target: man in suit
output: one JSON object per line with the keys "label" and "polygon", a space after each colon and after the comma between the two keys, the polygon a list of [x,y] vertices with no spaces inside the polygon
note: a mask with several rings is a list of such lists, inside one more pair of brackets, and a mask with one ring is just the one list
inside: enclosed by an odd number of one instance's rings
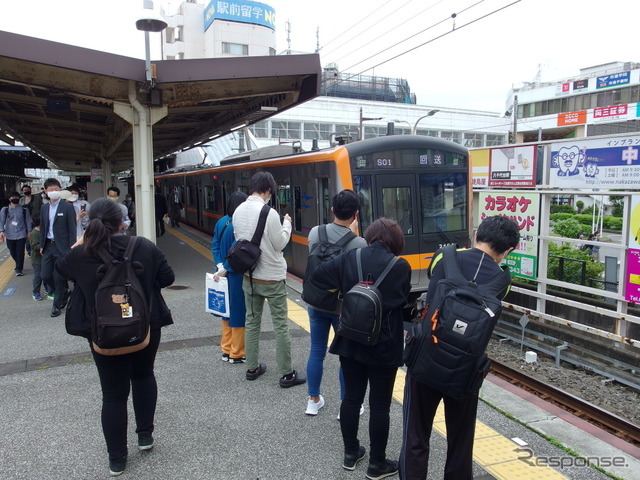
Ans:
{"label": "man in suit", "polygon": [[58,180],[54,178],[48,178],[43,185],[50,202],[42,206],[40,211],[41,233],[40,248],[42,255],[41,275],[45,285],[54,285],[55,291],[51,313],[51,317],[58,317],[66,304],[67,282],[54,268],[56,262],[76,241],[76,214],[73,205],[60,199],[61,186]]}

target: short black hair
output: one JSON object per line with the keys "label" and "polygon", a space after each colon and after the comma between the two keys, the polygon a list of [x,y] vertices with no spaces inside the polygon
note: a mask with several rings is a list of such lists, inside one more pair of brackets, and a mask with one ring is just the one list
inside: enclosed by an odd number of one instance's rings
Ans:
{"label": "short black hair", "polygon": [[404,233],[396,221],[385,217],[381,217],[373,222],[367,229],[365,233],[365,239],[368,245],[370,245],[376,242],[380,242],[385,245],[388,250],[396,256],[401,254],[404,248],[405,242]]}
{"label": "short black hair", "polygon": [[107,190],[107,195],[109,191],[114,191],[119,197],[120,193],[120,189],[119,188],[114,186],[109,186]]}
{"label": "short black hair", "polygon": [[55,178],[49,178],[45,180],[44,185],[44,190],[48,189],[49,186],[57,186],[61,189],[61,185],[59,181]]}
{"label": "short black hair", "polygon": [[360,208],[360,203],[358,197],[353,190],[345,189],[340,192],[333,197],[332,202],[333,212],[336,218],[340,220],[346,220],[351,219]]}
{"label": "short black hair", "polygon": [[22,191],[26,188],[29,188],[31,191],[31,186],[28,184],[26,184],[21,187],[21,191]]}
{"label": "short black hair", "polygon": [[233,216],[234,213],[237,207],[245,201],[249,196],[245,193],[240,191],[236,191],[231,194],[227,206],[227,216]]}
{"label": "short black hair", "polygon": [[40,225],[40,217],[39,213],[33,213],[33,215],[31,217],[31,221],[33,226],[36,227]]}
{"label": "short black hair", "polygon": [[267,193],[275,194],[277,189],[276,183],[273,175],[269,172],[262,171],[254,174],[251,178],[249,188],[251,194],[256,193],[260,194]]}
{"label": "short black hair", "polygon": [[493,251],[499,254],[511,249],[515,249],[520,240],[520,236],[518,226],[512,219],[502,216],[497,215],[487,217],[481,222],[476,233],[476,241],[488,244]]}
{"label": "short black hair", "polygon": [[14,191],[8,193],[7,198],[16,197],[20,198],[20,194],[18,192]]}
{"label": "short black hair", "polygon": [[81,188],[77,183],[76,185],[75,183],[68,187],[67,186],[67,190],[72,191],[79,193],[83,190]]}

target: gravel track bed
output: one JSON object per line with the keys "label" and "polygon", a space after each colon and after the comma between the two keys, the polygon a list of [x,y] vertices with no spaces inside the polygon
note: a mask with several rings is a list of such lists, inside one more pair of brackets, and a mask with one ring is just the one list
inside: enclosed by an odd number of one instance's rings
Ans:
{"label": "gravel track bed", "polygon": [[525,372],[539,380],[543,381],[574,395],[632,422],[636,425],[640,425],[640,392],[612,381],[606,381],[605,377],[561,362],[561,368],[556,368],[554,359],[538,352],[538,361],[532,364],[527,364],[524,360],[524,353],[520,353],[520,346],[507,342],[500,343],[496,340],[492,339],[487,349],[489,355],[499,361],[515,368],[520,368]]}

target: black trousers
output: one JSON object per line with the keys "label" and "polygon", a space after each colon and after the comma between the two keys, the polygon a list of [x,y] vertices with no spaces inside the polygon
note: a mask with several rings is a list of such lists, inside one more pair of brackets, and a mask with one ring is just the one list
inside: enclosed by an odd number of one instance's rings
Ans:
{"label": "black trousers", "polygon": [[50,286],[54,286],[54,305],[61,309],[64,307],[64,302],[65,296],[68,286],[66,279],[55,269],[55,263],[64,253],[59,250],[54,242],[47,240],[42,259],[41,274],[45,287]]}
{"label": "black trousers", "polygon": [[368,384],[370,388],[369,397],[370,413],[369,417],[370,459],[372,463],[383,462],[386,458],[386,448],[388,440],[390,419],[389,413],[397,367],[384,367],[368,365],[346,357],[341,356],[340,360],[344,378],[345,388],[345,396],[340,407],[340,416],[341,430],[344,443],[345,453],[357,453],[359,447],[358,432],[361,405],[363,403]]}
{"label": "black trousers", "polygon": [[160,216],[161,215],[157,215],[156,218],[156,236],[160,236],[165,234],[165,228],[164,215]]}
{"label": "black trousers", "polygon": [[154,373],[154,363],[161,336],[161,329],[152,329],[148,346],[140,351],[124,355],[108,356],[98,354],[91,348],[94,360],[98,370],[102,392],[102,408],[101,419],[103,432],[106,442],[109,459],[121,459],[127,457],[127,424],[128,420],[127,407],[128,396],[131,390],[136,424],[136,433],[152,433],[154,429],[154,421],[157,399],[157,385]]}
{"label": "black trousers", "polygon": [[13,240],[6,239],[7,246],[9,250],[11,256],[14,260],[16,264],[15,271],[22,273],[24,266],[25,247],[26,243],[26,237],[21,239]]}
{"label": "black trousers", "polygon": [[407,373],[405,386],[403,406],[403,439],[400,460],[400,479],[405,480],[423,480],[427,478],[429,455],[429,442],[434,418],[440,401],[444,401],[447,438],[447,455],[443,479],[448,480],[472,480],[472,456],[478,400],[478,393],[458,399],[452,399],[416,380]]}

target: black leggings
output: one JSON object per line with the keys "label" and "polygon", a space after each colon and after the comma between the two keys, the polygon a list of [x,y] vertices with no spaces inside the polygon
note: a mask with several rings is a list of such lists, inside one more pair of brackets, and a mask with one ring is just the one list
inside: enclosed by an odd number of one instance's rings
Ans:
{"label": "black leggings", "polygon": [[98,354],[91,348],[94,360],[98,370],[102,392],[102,411],[101,418],[103,431],[106,441],[109,459],[120,459],[127,457],[127,402],[131,386],[136,425],[136,433],[151,433],[154,429],[154,420],[157,398],[157,386],[154,374],[154,363],[161,336],[161,329],[152,329],[148,346],[140,351],[124,355],[108,356]]}

